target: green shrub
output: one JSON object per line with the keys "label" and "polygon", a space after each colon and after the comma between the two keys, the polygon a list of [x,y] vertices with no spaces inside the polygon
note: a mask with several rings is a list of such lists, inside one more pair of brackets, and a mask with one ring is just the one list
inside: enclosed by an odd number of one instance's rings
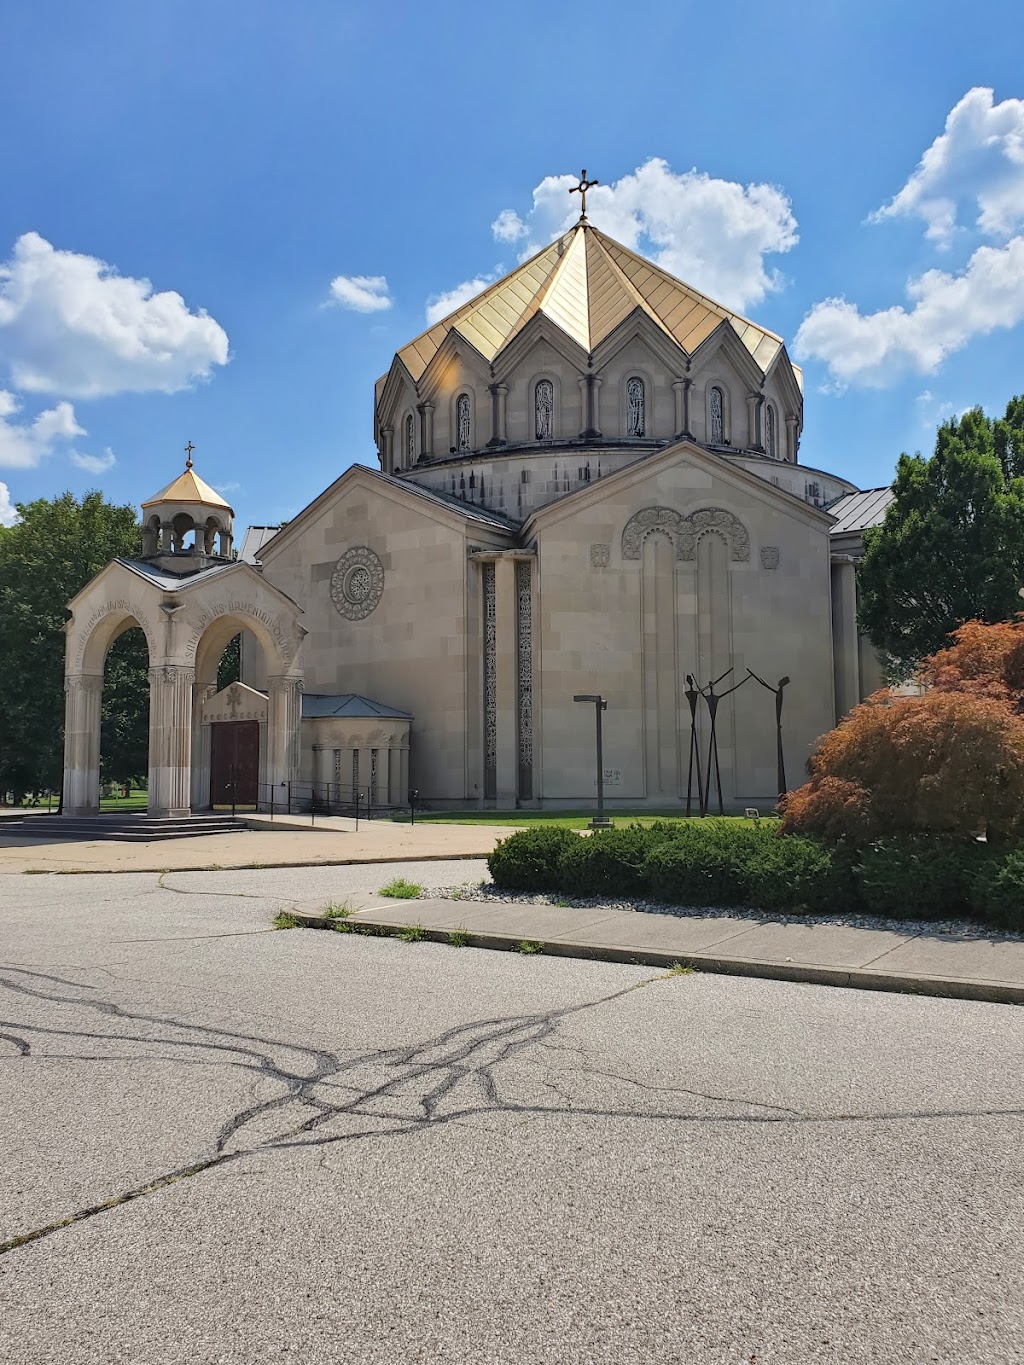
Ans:
{"label": "green shrub", "polygon": [[558,826],[542,826],[519,831],[498,843],[487,859],[489,871],[496,885],[504,889],[528,891],[550,891],[558,888],[558,869],[561,856],[574,844],[582,841],[579,835],[568,829]]}
{"label": "green shrub", "polygon": [[898,919],[936,919],[969,917],[974,909],[974,885],[993,856],[987,845],[975,840],[965,840],[935,836],[903,836],[872,844],[861,851],[857,865],[857,875],[865,908],[872,913]]}
{"label": "green shrub", "polygon": [[971,890],[974,910],[982,917],[998,927],[1020,931],[1024,930],[1024,847],[1017,847],[1001,858],[991,857],[981,862],[976,871]]}
{"label": "green shrub", "polygon": [[586,838],[577,837],[572,845],[567,846],[560,859],[558,867],[558,888],[567,894],[578,896],[642,896],[648,891],[643,869],[646,856],[657,837],[653,829],[634,824],[626,827],[596,831]]}
{"label": "green shrub", "polygon": [[643,875],[653,897],[671,904],[703,906],[739,906],[749,903],[747,865],[752,852],[752,840],[771,837],[756,830],[702,822],[682,825],[670,836],[653,845],[645,859]]}

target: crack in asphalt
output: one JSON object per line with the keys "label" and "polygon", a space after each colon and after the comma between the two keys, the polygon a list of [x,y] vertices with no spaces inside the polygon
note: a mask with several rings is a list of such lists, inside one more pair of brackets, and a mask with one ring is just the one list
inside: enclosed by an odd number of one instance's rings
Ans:
{"label": "crack in asphalt", "polygon": [[[129,1009],[100,996],[95,985],[12,966],[0,967],[0,988],[13,998],[100,1017],[110,1028],[36,1024],[24,1019],[0,1019],[0,1038],[18,1051],[4,1060],[25,1065],[58,1057],[90,1062],[123,1061],[126,1043],[155,1049],[130,1058],[137,1061],[179,1060],[193,1066],[228,1066],[254,1075],[247,1102],[211,1132],[209,1152],[100,1202],[0,1242],[0,1255],[246,1156],[310,1148],[322,1161],[334,1147],[371,1138],[406,1137],[444,1124],[478,1127],[478,1119],[499,1117],[524,1123],[550,1117],[598,1117],[691,1124],[833,1124],[971,1117],[1021,1117],[1024,1109],[946,1110],[825,1115],[808,1113],[742,1096],[729,1096],[673,1085],[658,1085],[590,1065],[584,1048],[558,1033],[575,1016],[614,1004],[639,989],[673,978],[658,974],[596,998],[549,1010],[468,1021],[411,1044],[342,1054],[321,1048]],[[589,1104],[573,1095],[593,1077],[630,1087],[633,1096],[668,1097],[722,1107],[722,1112],[697,1112],[667,1105],[640,1107],[635,1098],[616,1104]],[[84,1050],[53,1054],[32,1049],[50,1038],[76,1042]],[[552,1071],[538,1055],[546,1051],[574,1054],[567,1070]],[[511,1094],[513,1079],[542,1091],[524,1101]],[[277,1093],[259,1100],[257,1088],[270,1082]],[[114,1055],[95,1050],[97,1041],[121,1049]]]}

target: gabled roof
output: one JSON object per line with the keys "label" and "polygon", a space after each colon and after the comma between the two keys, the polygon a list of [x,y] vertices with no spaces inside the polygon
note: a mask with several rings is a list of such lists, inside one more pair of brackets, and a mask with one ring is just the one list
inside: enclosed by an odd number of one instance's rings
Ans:
{"label": "gabled roof", "polygon": [[259,553],[262,548],[280,529],[280,524],[271,526],[249,526],[244,535],[239,553],[239,559],[246,563],[255,564],[259,562]]}
{"label": "gabled roof", "polygon": [[114,562],[145,578],[157,587],[167,591],[181,591],[237,568],[238,561],[216,565],[195,573],[175,574],[144,561],[118,557]]}
{"label": "gabled roof", "polygon": [[833,536],[858,532],[881,524],[887,509],[895,496],[890,485],[848,494],[830,505],[827,509],[836,520],[830,531]]}
{"label": "gabled roof", "polygon": [[490,363],[535,315],[543,313],[589,354],[632,313],[639,309],[690,356],[726,320],[763,373],[767,370],[783,345],[781,338],[691,288],[590,225],[580,223],[522,265],[403,347],[397,356],[416,384],[449,334],[456,331]]}
{"label": "gabled roof", "polygon": [[302,697],[302,717],[380,718],[412,719],[411,714],[357,694],[343,694],[333,695],[304,693]]}
{"label": "gabled roof", "polygon": [[189,467],[167,486],[140,505],[145,509],[163,502],[210,505],[224,508],[234,515],[233,508]]}

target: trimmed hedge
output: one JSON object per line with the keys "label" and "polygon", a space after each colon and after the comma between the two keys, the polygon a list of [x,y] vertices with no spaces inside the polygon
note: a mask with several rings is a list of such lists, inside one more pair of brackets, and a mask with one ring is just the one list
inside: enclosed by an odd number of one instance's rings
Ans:
{"label": "trimmed hedge", "polygon": [[487,862],[496,885],[513,890],[560,892],[567,895],[656,900],[682,906],[746,907],[794,913],[872,913],[893,918],[982,920],[1004,928],[1024,930],[1024,846],[1006,853],[978,841],[936,836],[901,836],[856,849],[778,832],[778,827],[741,825],[712,819],[625,826],[584,836],[558,826],[523,830],[498,843]]}
{"label": "trimmed hedge", "polygon": [[495,882],[503,888],[528,891],[542,891],[557,889],[559,878],[558,866],[561,855],[575,842],[579,842],[578,837],[573,831],[560,826],[540,826],[522,830],[498,843],[488,858],[488,867]]}

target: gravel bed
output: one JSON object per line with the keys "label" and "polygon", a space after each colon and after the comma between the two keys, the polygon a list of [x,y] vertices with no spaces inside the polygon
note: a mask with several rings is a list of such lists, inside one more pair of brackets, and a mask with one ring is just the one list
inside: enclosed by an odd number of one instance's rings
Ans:
{"label": "gravel bed", "polygon": [[1024,932],[1002,930],[982,924],[958,920],[931,921],[908,918],[895,919],[867,914],[805,914],[762,911],[746,907],[679,906],[656,901],[563,896],[502,890],[489,881],[473,884],[424,889],[421,898],[434,898],[493,902],[497,904],[544,905],[583,909],[605,909],[690,917],[746,919],[754,923],[805,923],[891,931],[905,936],[952,937],[963,940],[1024,941]]}

